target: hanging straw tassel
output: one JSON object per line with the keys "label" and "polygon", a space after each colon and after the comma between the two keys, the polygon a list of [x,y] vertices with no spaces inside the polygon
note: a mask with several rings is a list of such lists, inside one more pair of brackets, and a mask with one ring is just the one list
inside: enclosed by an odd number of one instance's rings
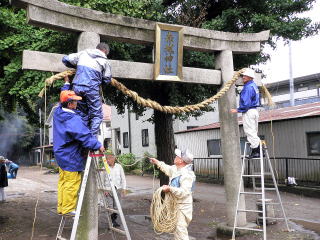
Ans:
{"label": "hanging straw tassel", "polygon": [[261,88],[261,93],[262,97],[264,100],[264,101],[268,103],[268,106],[273,107],[275,107],[275,105],[272,99],[272,96],[265,85],[263,83],[261,87],[260,90]]}

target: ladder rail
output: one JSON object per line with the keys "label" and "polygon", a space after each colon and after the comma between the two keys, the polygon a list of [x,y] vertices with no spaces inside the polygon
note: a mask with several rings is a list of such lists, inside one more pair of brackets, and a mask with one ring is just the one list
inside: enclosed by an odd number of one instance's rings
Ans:
{"label": "ladder rail", "polygon": [[262,206],[263,224],[263,239],[265,240],[267,239],[266,234],[266,213],[265,196],[265,192],[264,175],[264,162],[263,151],[262,147],[263,147],[262,143],[260,142],[260,161],[261,179],[261,183],[262,201]]}
{"label": "ladder rail", "polygon": [[235,231],[237,223],[238,217],[238,212],[240,196],[241,189],[243,181],[242,176],[244,172],[245,166],[245,162],[246,156],[245,156],[247,148],[247,143],[245,143],[244,152],[242,159],[242,164],[240,178],[238,193],[236,206],[235,213],[233,229],[232,235],[232,239],[235,239]]}
{"label": "ladder rail", "polygon": [[269,156],[268,151],[264,151],[266,152],[266,157],[268,161],[268,163],[270,170],[273,181],[275,188],[276,194],[277,192],[277,197],[281,207],[282,212],[286,226],[288,231],[292,231],[291,230],[289,227],[286,215],[284,209],[283,204],[281,199],[280,194],[277,183],[277,181],[276,181],[273,169]]}
{"label": "ladder rail", "polygon": [[[129,230],[127,226],[126,222],[122,209],[120,201],[118,197],[117,190],[116,190],[111,177],[109,173],[110,169],[110,167],[106,161],[107,160],[103,160],[103,161],[105,168],[107,177],[112,193],[113,201],[115,201],[117,209],[119,213],[120,218],[124,229],[124,231],[126,234],[127,240],[131,240],[131,238]],[[101,181],[100,176],[101,178],[100,173],[98,177]],[[112,225],[110,228],[112,230],[114,229]],[[98,165],[96,158],[95,161]],[[120,232],[119,230],[118,232]]]}
{"label": "ladder rail", "polygon": [[[275,177],[274,172],[267,149],[265,141],[260,141],[260,158],[247,158],[246,156],[247,146],[250,144],[247,142],[245,143],[244,154],[243,153],[242,163],[241,174],[237,199],[236,209],[236,213],[234,219],[234,223],[232,235],[232,239],[235,240],[235,230],[238,229],[257,231],[262,232],[264,240],[267,240],[266,227],[267,219],[285,220],[286,226],[289,232],[290,231],[286,215],[284,209],[280,194]],[[262,219],[262,229],[249,228],[245,227],[241,227],[237,226],[238,214],[241,212],[251,212],[262,213],[262,215],[258,216],[258,219]],[[251,195],[256,196],[261,195],[262,210],[257,210],[239,209],[239,203],[241,195]],[[274,205],[280,205],[282,211],[283,217],[267,217],[266,206],[267,204]],[[245,190],[241,191],[243,179],[251,177],[253,181],[253,192],[246,192]],[[278,203],[266,203],[266,192],[271,190],[275,190],[277,195]],[[253,173],[249,172],[244,175],[246,160],[248,160],[248,166],[251,160],[259,160],[259,162],[253,161]],[[274,188],[265,188],[265,176],[269,175],[271,175],[273,180]],[[261,181],[260,184],[261,186],[257,188],[255,179],[260,177]],[[255,168],[259,166],[254,164],[260,164],[260,170],[256,171]],[[269,167],[270,171],[267,175],[265,171]]]}
{"label": "ladder rail", "polygon": [[[116,202],[117,210],[119,211],[119,215],[125,232],[127,233],[127,239],[130,240],[131,240],[131,237],[125,220],[121,205],[118,197],[117,192],[111,178],[111,177],[107,170],[107,177],[109,181],[110,186],[112,190],[113,196],[114,201]],[[110,167],[106,161],[104,162],[108,167],[110,170]]]}
{"label": "ladder rail", "polygon": [[[103,189],[104,187],[103,180],[101,178],[99,165],[99,161],[96,160],[98,159],[94,159],[95,171],[96,169],[95,173],[97,181],[98,188]],[[98,191],[98,195],[100,195],[100,200],[102,200],[104,207],[107,208],[108,204],[106,197],[104,195],[104,191]],[[113,227],[112,224],[111,218],[109,214],[107,214],[107,218],[109,227],[110,230]],[[111,231],[112,239],[115,240],[116,240],[115,232],[113,231]],[[105,168],[104,171],[105,173]]]}
{"label": "ladder rail", "polygon": [[79,197],[78,196],[78,201],[77,205],[76,212],[73,224],[70,240],[75,240],[78,226],[79,222],[80,216],[81,211],[84,198],[85,190],[87,183],[87,181],[89,176],[89,172],[92,160],[92,156],[91,158],[89,153],[88,156],[85,169],[85,171],[82,180]]}

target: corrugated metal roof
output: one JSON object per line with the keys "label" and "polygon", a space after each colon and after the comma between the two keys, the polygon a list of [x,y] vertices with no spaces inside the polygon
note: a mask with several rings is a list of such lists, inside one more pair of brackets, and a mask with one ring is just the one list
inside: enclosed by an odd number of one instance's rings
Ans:
{"label": "corrugated metal roof", "polygon": [[[295,106],[264,111],[259,112],[260,116],[259,118],[259,122],[265,122],[274,121],[287,120],[299,118],[309,117],[316,116],[320,116],[320,102],[315,102],[317,103],[312,103]],[[198,131],[202,131],[204,130],[220,128],[220,122],[216,122],[211,124],[198,127],[187,130],[181,131],[176,132],[176,133],[180,133]],[[239,123],[240,126],[242,123],[242,117],[238,117]]]}

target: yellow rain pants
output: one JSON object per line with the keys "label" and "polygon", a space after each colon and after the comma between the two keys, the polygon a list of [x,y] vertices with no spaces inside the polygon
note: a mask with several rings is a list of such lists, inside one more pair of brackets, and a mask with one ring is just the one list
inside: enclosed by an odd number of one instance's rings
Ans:
{"label": "yellow rain pants", "polygon": [[81,181],[81,172],[75,172],[65,171],[60,168],[59,169],[58,194],[58,201],[57,212],[60,214],[65,214],[76,210],[78,192],[80,187]]}

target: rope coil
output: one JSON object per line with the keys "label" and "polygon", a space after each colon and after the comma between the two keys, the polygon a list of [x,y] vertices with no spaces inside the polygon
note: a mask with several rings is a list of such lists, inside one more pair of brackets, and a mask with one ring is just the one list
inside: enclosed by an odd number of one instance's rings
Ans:
{"label": "rope coil", "polygon": [[158,234],[165,233],[172,233],[175,231],[177,223],[177,211],[178,207],[176,199],[172,193],[170,192],[165,193],[165,197],[163,199],[161,195],[162,191],[162,187],[160,187],[154,192],[150,208],[150,214],[152,222],[154,227],[154,231]]}

